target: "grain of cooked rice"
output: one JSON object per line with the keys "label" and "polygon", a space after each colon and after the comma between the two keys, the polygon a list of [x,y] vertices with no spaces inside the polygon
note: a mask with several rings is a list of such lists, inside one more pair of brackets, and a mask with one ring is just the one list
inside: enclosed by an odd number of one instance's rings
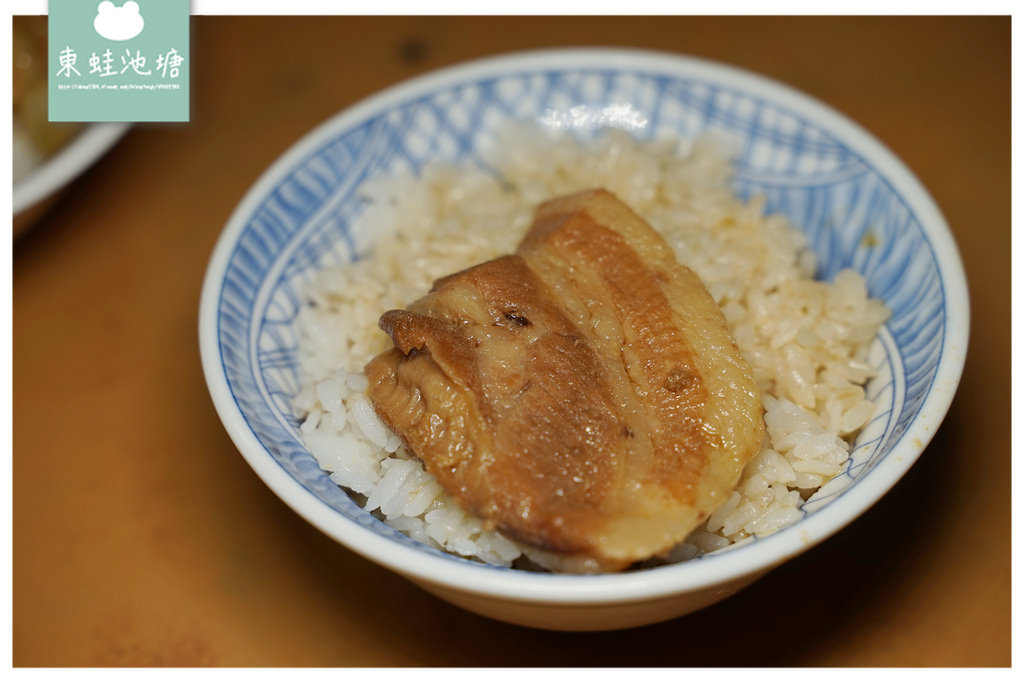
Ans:
{"label": "grain of cooked rice", "polygon": [[543,564],[543,554],[525,550],[459,508],[377,417],[366,397],[365,362],[391,345],[376,323],[383,310],[402,307],[427,292],[434,279],[514,250],[530,222],[535,205],[555,196],[601,186],[616,194],[664,236],[682,262],[698,273],[720,306],[763,394],[767,432],[762,451],[750,462],[735,490],[699,529],[662,559],[678,562],[774,532],[801,519],[804,498],[841,471],[848,460],[852,439],[875,411],[862,386],[874,371],[864,358],[888,312],[883,303],[869,298],[862,276],[846,269],[828,283],[813,280],[815,261],[802,233],[781,216],[765,215],[763,198],[741,201],[729,190],[730,160],[720,140],[638,142],[618,130],[586,143],[529,128],[506,130],[486,160],[501,178],[470,166],[427,166],[419,176],[379,178],[361,188],[370,205],[352,231],[359,240],[372,233],[375,243],[353,263],[320,271],[307,290],[308,303],[298,317],[303,388],[293,401],[307,447],[335,483],[355,493],[369,511],[418,541],[492,564],[510,566],[524,555]]}

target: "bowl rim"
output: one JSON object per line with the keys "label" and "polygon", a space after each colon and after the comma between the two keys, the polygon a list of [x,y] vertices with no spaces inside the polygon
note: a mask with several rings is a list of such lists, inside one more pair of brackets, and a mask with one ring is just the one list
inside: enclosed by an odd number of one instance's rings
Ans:
{"label": "bowl rim", "polygon": [[48,157],[13,185],[12,200],[12,213],[16,216],[59,191],[101,158],[125,135],[132,126],[130,122],[100,122],[86,124],[84,128],[55,153]]}
{"label": "bowl rim", "polygon": [[[275,160],[249,189],[229,219],[212,252],[200,296],[199,335],[201,361],[213,403],[233,443],[264,483],[310,524],[349,549],[416,582],[490,598],[546,604],[610,604],[654,599],[725,584],[767,571],[828,538],[856,519],[895,485],[926,447],[949,409],[962,373],[967,347],[970,313],[963,265],[952,234],[935,201],[911,171],[891,150],[851,119],[797,89],[760,74],[702,58],[651,50],[624,48],[557,48],[507,53],[459,63],[397,83],[343,109],[309,131]],[[586,68],[623,69],[700,77],[737,88],[799,113],[843,141],[871,163],[892,184],[915,213],[934,250],[946,303],[946,341],[933,384],[915,416],[888,455],[837,499],[779,532],[695,561],[615,574],[586,575],[507,571],[435,556],[393,541],[341,515],[313,495],[274,460],[252,432],[230,390],[221,361],[217,324],[221,282],[234,246],[267,191],[328,138],[390,106],[456,83],[541,68],[560,70]]]}

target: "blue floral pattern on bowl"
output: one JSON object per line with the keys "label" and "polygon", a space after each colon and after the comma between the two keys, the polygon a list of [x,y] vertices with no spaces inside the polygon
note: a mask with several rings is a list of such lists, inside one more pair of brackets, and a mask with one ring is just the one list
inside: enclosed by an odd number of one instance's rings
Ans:
{"label": "blue floral pattern on bowl", "polygon": [[860,154],[844,137],[848,130],[833,130],[800,115],[769,86],[742,77],[727,83],[707,75],[703,66],[663,57],[626,67],[613,58],[583,55],[564,67],[520,65],[495,72],[469,69],[426,81],[413,91],[367,103],[319,128],[315,143],[298,148],[275,171],[275,178],[235,219],[237,231],[216,294],[216,334],[221,368],[232,395],[250,430],[274,461],[312,495],[347,518],[393,540],[440,556],[368,515],[331,481],[301,443],[289,403],[299,389],[295,319],[302,302],[302,289],[316,269],[355,257],[359,239],[349,229],[364,207],[356,190],[365,180],[379,174],[418,169],[435,160],[485,164],[477,151],[509,120],[532,120],[573,127],[576,135],[591,135],[599,124],[621,125],[643,140],[669,131],[687,139],[708,131],[721,131],[742,141],[735,167],[734,187],[739,196],[765,195],[767,212],[784,214],[806,233],[818,259],[822,280],[849,266],[864,275],[871,295],[883,299],[893,312],[869,359],[880,373],[868,386],[868,395],[881,406],[858,440],[848,467],[804,506],[809,516],[841,496],[891,453],[918,415],[935,382],[949,330],[947,295],[934,241],[888,172]]}

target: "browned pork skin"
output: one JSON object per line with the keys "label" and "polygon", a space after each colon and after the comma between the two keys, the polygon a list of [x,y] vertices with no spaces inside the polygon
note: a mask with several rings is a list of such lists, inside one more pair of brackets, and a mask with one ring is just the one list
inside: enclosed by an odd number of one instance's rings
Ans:
{"label": "browned pork skin", "polygon": [[369,395],[378,413],[458,503],[492,527],[533,548],[548,566],[565,571],[613,571],[666,552],[683,539],[729,496],[747,462],[759,451],[763,435],[763,410],[751,372],[726,327],[725,318],[695,273],[680,265],[660,235],[609,192],[594,190],[549,201],[538,208],[533,225],[516,252],[438,280],[429,294],[403,310],[386,311],[379,322],[396,346],[368,363]]}

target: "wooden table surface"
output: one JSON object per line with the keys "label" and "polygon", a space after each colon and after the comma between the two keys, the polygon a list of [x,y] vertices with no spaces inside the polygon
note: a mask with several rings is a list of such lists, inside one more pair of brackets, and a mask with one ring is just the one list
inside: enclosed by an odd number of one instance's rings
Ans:
{"label": "wooden table surface", "polygon": [[[15,666],[748,666],[1008,666],[1010,662],[1010,21],[1008,17],[830,18],[696,18],[200,17],[192,18],[192,122],[139,125],[13,247],[13,662]],[[205,386],[197,350],[197,307],[204,270],[217,236],[243,193],[275,158],[315,125],[364,96],[409,77],[465,59],[519,49],[566,45],[636,46],[697,55],[761,72],[801,89],[846,113],[888,144],[917,174],[939,203],[959,242],[971,289],[971,342],[962,384],[947,419],[916,466],[875,508],[845,530],[725,602],[672,622],[621,632],[589,634],[548,633],[493,622],[450,606],[334,543],[294,514],[250,470],[218,422]]]}

